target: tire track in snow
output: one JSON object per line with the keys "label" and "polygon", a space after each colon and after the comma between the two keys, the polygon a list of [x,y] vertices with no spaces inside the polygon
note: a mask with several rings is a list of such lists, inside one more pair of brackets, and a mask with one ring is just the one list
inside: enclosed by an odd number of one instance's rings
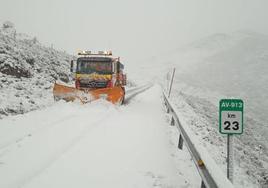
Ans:
{"label": "tire track in snow", "polygon": [[[76,125],[82,115],[68,116],[70,115],[65,116],[61,118],[45,124],[41,127],[33,130],[29,139],[24,139],[30,134],[25,134],[21,136],[14,139],[7,144],[3,146],[0,150],[8,149],[11,151],[5,152],[0,157],[0,162],[2,167],[0,169],[0,177],[2,173],[5,177],[9,177],[4,182],[0,183],[0,187],[15,187],[22,186],[26,184],[45,170],[53,164],[74,146],[91,131],[97,128],[97,124],[98,125],[109,116],[108,111],[103,115],[103,111],[102,111],[96,115],[102,117],[93,122],[91,122],[89,127],[84,124],[80,122],[80,125]],[[66,140],[60,144],[57,143],[53,151],[52,152],[46,148],[42,151],[35,148],[36,142],[38,143],[39,147],[47,147],[47,144],[45,140],[49,137],[48,135],[52,134],[60,136],[60,131],[56,130],[62,130],[74,126],[79,126],[81,130],[73,134],[76,135]],[[150,88],[153,85],[146,85],[133,89],[127,96],[128,103],[132,98]],[[35,159],[29,161],[29,153],[23,156],[23,151],[26,150],[27,152],[27,147],[30,152],[34,151],[37,153],[32,153],[32,155]],[[10,162],[8,162],[13,160],[16,165],[12,164],[10,165],[14,167],[9,168]],[[19,146],[18,142],[23,142],[23,146]],[[42,153],[45,155],[45,159],[41,157]],[[25,166],[26,163],[31,164],[29,167]],[[66,127],[66,122],[70,126]],[[18,155],[21,158],[17,158]],[[7,159],[7,162],[4,160]],[[47,154],[45,154],[47,150]],[[22,154],[21,156],[20,151]]]}
{"label": "tire track in snow", "polygon": [[5,149],[15,144],[17,144],[27,138],[31,137],[33,135],[46,129],[48,129],[63,121],[66,121],[72,118],[70,115],[72,114],[70,114],[51,122],[43,124],[41,127],[37,128],[30,132],[22,135],[0,144],[0,157],[2,152],[1,150]]}
{"label": "tire track in snow", "polygon": [[154,85],[152,84],[148,84],[140,87],[138,87],[131,89],[127,90],[126,93],[126,98],[124,104],[126,104],[126,105],[130,103],[131,99],[135,97],[137,95],[144,92],[149,89]]}
{"label": "tire track in snow", "polygon": [[[109,116],[109,111],[103,114],[103,111],[95,115],[102,116],[95,121],[87,123],[83,122],[77,123],[83,115],[78,115],[70,119],[69,120],[67,128],[65,121],[54,125],[53,128],[41,133],[41,135],[37,134],[29,140],[25,141],[25,146],[20,149],[23,151],[15,151],[3,157],[9,161],[9,164],[6,164],[2,156],[2,166],[0,169],[0,176],[10,178],[0,182],[0,187],[15,187],[22,186],[36,176],[43,172],[47,168],[51,165],[74,146],[84,137],[91,131],[96,128],[99,124]],[[46,140],[54,134],[54,138],[60,137],[62,132],[68,133],[65,129],[71,128],[71,134],[69,133],[69,138],[65,138],[65,140],[61,140],[61,143],[55,143],[52,149],[53,151],[49,147]],[[38,152],[40,153],[32,153],[32,156],[37,157],[31,161],[28,157],[32,151]],[[40,147],[48,147],[44,148],[47,152],[41,150],[35,147],[37,144],[39,148]],[[25,166],[26,163],[30,164],[33,169],[29,169],[27,165]],[[11,168],[7,167],[11,164]],[[18,155],[21,158],[17,158]],[[78,127],[80,129],[77,131]],[[45,159],[43,158],[45,154]],[[72,128],[75,126],[75,129]],[[38,144],[35,142],[39,142]]]}
{"label": "tire track in snow", "polygon": [[[28,188],[43,187],[102,187],[184,187],[190,186],[189,182],[193,179],[177,174],[179,169],[174,166],[173,157],[169,147],[168,135],[166,133],[166,125],[165,116],[160,108],[162,105],[159,92],[159,87],[153,87],[153,88],[137,96],[137,100],[134,100],[131,105],[122,106],[119,110],[120,113],[115,114],[105,122],[102,122],[98,129],[92,131],[74,147],[47,169],[23,186]],[[181,168],[189,168],[187,164],[179,167]],[[186,163],[183,160],[180,165]],[[201,181],[197,181],[198,186]]]}
{"label": "tire track in snow", "polygon": [[[69,120],[72,118],[73,118],[71,113],[59,119],[54,120],[54,121],[43,124],[42,126],[31,131],[32,132],[24,133],[24,134],[12,139],[0,144],[0,155],[1,157],[2,153],[6,153],[3,150],[13,145],[17,144],[39,132],[43,131],[50,128],[54,126],[58,123]],[[126,91],[126,95],[125,104],[129,104],[130,100],[136,96],[137,95],[147,90],[152,87],[152,84],[148,84],[139,87],[131,88],[130,89]]]}
{"label": "tire track in snow", "polygon": [[97,124],[98,126],[103,120],[104,119],[109,116],[107,116],[105,117],[100,119],[92,124],[93,127],[91,127],[85,130],[78,136],[69,142],[68,145],[58,152],[49,162],[37,171],[31,176],[26,179],[25,180],[20,186],[22,187],[34,178],[40,174],[52,165],[66,153],[77,144],[78,144],[80,140],[84,138],[89,132],[97,128]]}

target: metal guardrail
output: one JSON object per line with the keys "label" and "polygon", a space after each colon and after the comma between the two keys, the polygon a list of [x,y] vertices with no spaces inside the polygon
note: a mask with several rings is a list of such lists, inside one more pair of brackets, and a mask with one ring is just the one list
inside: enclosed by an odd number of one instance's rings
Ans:
{"label": "metal guardrail", "polygon": [[171,103],[169,97],[168,99],[167,94],[163,93],[164,97],[164,101],[167,108],[167,113],[171,113],[172,114],[171,125],[176,125],[180,133],[178,147],[180,149],[182,149],[184,142],[188,150],[192,157],[195,165],[200,175],[202,180],[201,185],[202,188],[233,188],[233,185],[228,179],[224,173],[223,174],[220,168],[216,165],[214,160],[208,157],[209,155],[208,153],[204,154],[205,151],[203,150],[200,152],[196,146],[197,144],[192,141],[189,135],[189,128],[185,127],[187,125],[183,125],[180,120],[177,114],[175,106]]}

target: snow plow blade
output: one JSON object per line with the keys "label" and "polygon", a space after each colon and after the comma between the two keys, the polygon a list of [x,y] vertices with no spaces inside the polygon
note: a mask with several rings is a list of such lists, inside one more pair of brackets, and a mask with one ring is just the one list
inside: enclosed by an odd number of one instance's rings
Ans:
{"label": "snow plow blade", "polygon": [[125,94],[124,89],[121,87],[102,88],[98,89],[76,89],[76,88],[55,83],[53,89],[54,100],[58,100],[62,99],[66,101],[73,101],[77,99],[84,103],[90,102],[101,98],[106,100],[114,104],[121,104],[124,102],[124,98]]}

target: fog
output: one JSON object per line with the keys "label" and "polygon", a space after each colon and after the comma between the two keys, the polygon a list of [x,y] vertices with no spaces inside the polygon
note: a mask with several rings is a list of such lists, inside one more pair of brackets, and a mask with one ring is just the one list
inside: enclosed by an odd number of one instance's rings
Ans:
{"label": "fog", "polygon": [[211,34],[216,33],[227,33],[239,30],[248,30],[268,34],[268,24],[265,23],[268,16],[268,1],[264,0],[158,0],[137,0],[133,1],[127,0],[115,0],[111,1],[97,0],[76,0],[72,1],[60,0],[10,0],[8,1],[0,0],[1,4],[0,9],[0,22],[2,23],[7,20],[13,22],[18,31],[37,37],[40,42],[58,49],[66,51],[71,54],[76,54],[78,49],[99,50],[110,49],[114,51],[114,54],[119,55],[129,64],[133,65],[143,63],[152,58],[175,49],[182,45]]}

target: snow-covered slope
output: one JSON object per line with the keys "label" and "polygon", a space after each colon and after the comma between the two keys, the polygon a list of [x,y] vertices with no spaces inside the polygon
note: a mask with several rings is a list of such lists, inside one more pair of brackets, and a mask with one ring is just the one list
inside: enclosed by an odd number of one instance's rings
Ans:
{"label": "snow-covered slope", "polygon": [[12,23],[5,22],[0,30],[0,118],[10,114],[19,114],[36,109],[42,106],[46,106],[52,102],[51,88],[54,81],[55,80],[59,79],[65,82],[69,82],[69,63],[71,56],[65,53],[46,47],[39,43],[35,37],[31,37],[24,34],[17,33]]}
{"label": "snow-covered slope", "polygon": [[161,57],[158,61],[168,67],[176,67],[176,73],[172,96],[177,103],[178,107],[189,119],[189,124],[203,143],[211,153],[216,161],[225,170],[226,142],[226,138],[218,133],[218,103],[220,99],[229,97],[242,98],[245,104],[245,117],[244,134],[240,136],[236,136],[235,143],[235,170],[236,176],[235,181],[235,185],[239,187],[249,186],[250,187],[268,187],[268,129],[267,125],[268,93],[268,36],[263,35],[251,32],[240,32],[229,34],[216,34],[197,41],[166,56]]}
{"label": "snow-covered slope", "polygon": [[[201,86],[215,91],[215,90],[227,95],[236,97],[238,96],[246,100],[247,106],[252,113],[254,110],[254,116],[258,116],[259,119],[267,122],[268,118],[265,111],[268,106],[267,95],[268,89],[267,85],[268,79],[267,70],[268,72],[268,37],[266,36],[254,34],[242,34],[234,33],[236,34],[222,38],[222,43],[218,41],[218,46],[217,51],[201,58],[192,63],[192,66],[188,73],[181,74],[179,79],[183,79],[185,82],[193,84],[196,86]],[[198,46],[203,50],[207,50],[211,48],[211,43],[208,48]],[[215,39],[212,44],[215,44]]]}

